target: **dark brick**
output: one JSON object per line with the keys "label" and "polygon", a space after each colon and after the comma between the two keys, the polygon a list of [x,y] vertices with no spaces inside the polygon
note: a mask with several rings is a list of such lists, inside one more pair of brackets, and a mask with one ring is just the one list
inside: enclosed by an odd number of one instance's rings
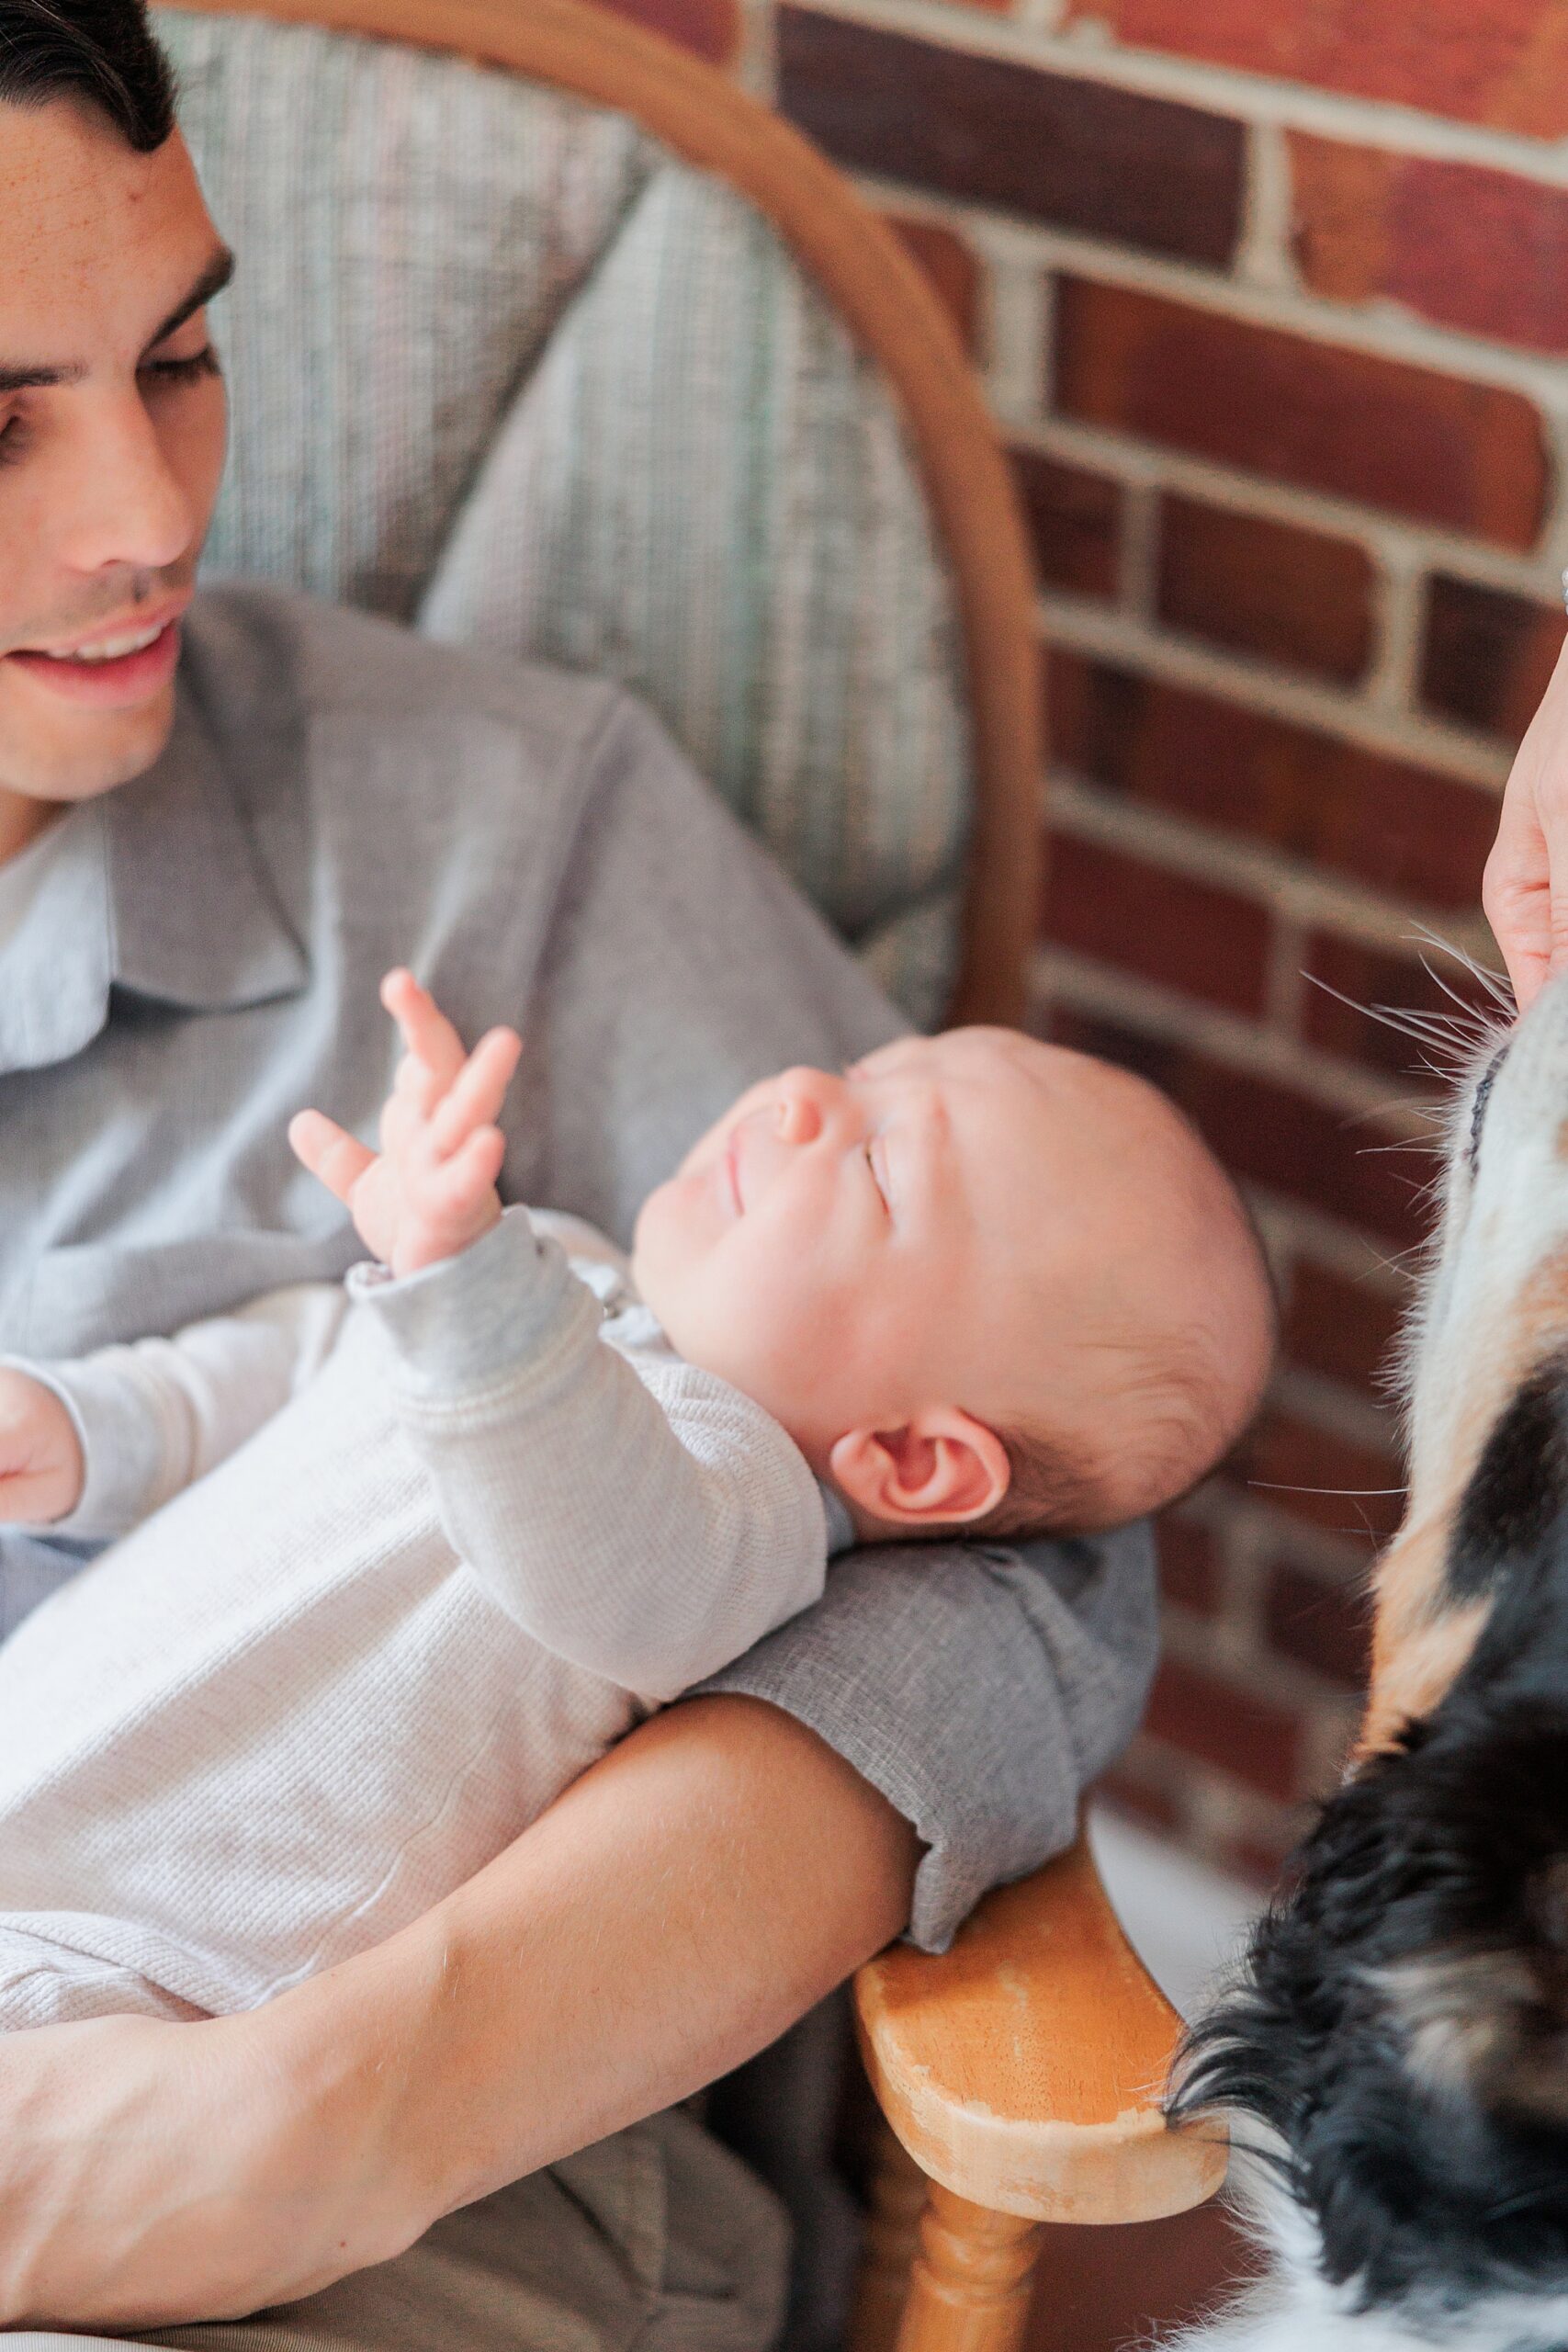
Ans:
{"label": "dark brick", "polygon": [[1210,1531],[1190,1519],[1168,1511],[1158,1521],[1157,1544],[1161,1588],[1166,1599],[1203,1616],[1213,1616],[1219,1609],[1222,1590],[1223,1566],[1219,1545]]}
{"label": "dark brick", "polygon": [[1221,699],[1057,651],[1049,670],[1051,739],[1064,764],[1126,797],[1270,845],[1308,865],[1342,874],[1433,909],[1474,909],[1496,821],[1496,800],[1483,790]]}
{"label": "dark brick", "polygon": [[1167,1657],[1157,1673],[1145,1718],[1149,1734],[1271,1796],[1291,1799],[1300,1785],[1304,1719],[1236,1683],[1175,1657]]}
{"label": "dark brick", "polygon": [[1272,1648],[1328,1679],[1353,1689],[1363,1687],[1367,1675],[1371,1614],[1370,1596],[1363,1587],[1331,1579],[1293,1563],[1280,1563],[1270,1570],[1267,1588],[1266,1625]]}
{"label": "dark brick", "polygon": [[1292,1271],[1281,1336],[1282,1353],[1289,1362],[1382,1400],[1388,1395],[1387,1378],[1396,1355],[1403,1302],[1367,1282],[1354,1282],[1308,1259],[1299,1259]]}
{"label": "dark brick", "polygon": [[1148,293],[1068,277],[1058,284],[1056,341],[1056,403],[1064,415],[1207,457],[1226,464],[1523,548],[1536,543],[1547,501],[1550,466],[1542,422],[1533,404],[1519,393],[1249,323]]}
{"label": "dark brick", "polygon": [[937,221],[898,214],[886,214],[886,222],[924,270],[952,316],[966,350],[973,355],[978,346],[981,275],[979,260],[968,243],[954,231]]}
{"label": "dark brick", "polygon": [[1334,300],[1360,303],[1393,298],[1427,318],[1475,334],[1555,353],[1568,347],[1568,193],[1502,171],[1407,156],[1292,132],[1290,137],[1294,192],[1294,243],[1303,275],[1314,290]]}
{"label": "dark brick", "polygon": [[842,164],[971,201],[1152,252],[1226,266],[1239,233],[1245,167],[1245,131],[1239,123],[1187,107],[953,49],[784,5],[777,17],[780,107]]}
{"label": "dark brick", "polygon": [[1269,1409],[1228,1464],[1227,1474],[1267,1505],[1333,1532],[1380,1540],[1396,1532],[1403,1514],[1403,1470],[1391,1453],[1348,1441],[1280,1408]]}
{"label": "dark brick", "polygon": [[1025,514],[1040,576],[1047,583],[1084,594],[1111,597],[1116,591],[1122,502],[1122,489],[1113,480],[1031,451],[1016,449],[1010,454],[1014,476]]}
{"label": "dark brick", "polygon": [[1172,495],[1161,500],[1157,602],[1160,617],[1176,628],[1244,652],[1259,655],[1346,683],[1356,683],[1368,668],[1373,646],[1373,566],[1366,549],[1353,542]]}
{"label": "dark brick", "polygon": [[1179,1829],[1183,1818],[1178,1791],[1168,1770],[1162,1779],[1134,1770],[1125,1761],[1113,1766],[1097,1785],[1097,1792],[1108,1798],[1117,1810],[1149,1827],[1168,1832]]}
{"label": "dark brick", "polygon": [[1279,1885],[1295,1849],[1309,1825],[1310,1816],[1299,1812],[1282,1816],[1270,1834],[1256,1829],[1222,1839],[1213,1858],[1218,1868],[1259,1889],[1272,1890]]}
{"label": "dark brick", "polygon": [[1438,574],[1430,581],[1421,683],[1422,698],[1430,707],[1466,725],[1496,734],[1515,745],[1521,739],[1544,693],[1562,646],[1566,623],[1561,607],[1452,577]]}
{"label": "dark brick", "polygon": [[1568,134],[1568,0],[1314,0],[1314,6],[1260,6],[1258,0],[1068,0],[1067,21],[1082,18],[1108,26],[1124,42],[1172,51],[1262,74],[1387,101],[1548,139]]}
{"label": "dark brick", "polygon": [[1056,1041],[1137,1069],[1186,1109],[1220,1159],[1241,1180],[1293,1199],[1403,1248],[1419,1242],[1427,1228],[1419,1194],[1430,1163],[1418,1152],[1391,1153],[1380,1148],[1389,1139],[1372,1123],[1335,1111],[1280,1082],[1235,1070],[1188,1045],[1132,1031],[1058,1006],[1050,1014],[1046,1030]]}
{"label": "dark brick", "polygon": [[716,63],[728,66],[738,57],[740,45],[740,17],[737,0],[602,0],[600,4]]}
{"label": "dark brick", "polygon": [[1060,833],[1053,841],[1047,863],[1042,932],[1049,940],[1169,987],[1205,998],[1241,1012],[1261,1012],[1266,991],[1269,919],[1264,908],[1235,892],[1192,879],[1106,846]]}

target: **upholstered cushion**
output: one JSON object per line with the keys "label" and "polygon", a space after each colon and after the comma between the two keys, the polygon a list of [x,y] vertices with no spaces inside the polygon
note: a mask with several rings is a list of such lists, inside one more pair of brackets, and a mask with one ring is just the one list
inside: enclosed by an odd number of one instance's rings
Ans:
{"label": "upholstered cushion", "polygon": [[953,970],[957,878],[970,802],[970,762],[953,595],[903,431],[886,383],[761,216],[730,189],[680,164],[619,116],[456,61],[288,26],[165,13],[158,20],[181,77],[181,116],[214,212],[243,264],[219,319],[234,398],[233,449],[208,560],[212,570],[258,574],[394,615],[444,639],[547,659],[620,679],[646,695],[702,769],[921,1022],[937,1016]]}

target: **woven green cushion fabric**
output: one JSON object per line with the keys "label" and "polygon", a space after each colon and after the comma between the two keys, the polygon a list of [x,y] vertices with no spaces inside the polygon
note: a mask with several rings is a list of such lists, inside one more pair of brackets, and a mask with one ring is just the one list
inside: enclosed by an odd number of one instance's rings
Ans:
{"label": "woven green cushion fabric", "polygon": [[267,577],[400,617],[440,638],[592,671],[632,685],[919,1023],[936,1019],[951,982],[971,775],[954,597],[891,395],[766,221],[728,188],[679,164],[621,117],[457,62],[290,26],[166,13],[157,22],[181,77],[181,118],[217,220],[243,262],[218,319],[233,399],[233,447],[208,558],[210,571]]}

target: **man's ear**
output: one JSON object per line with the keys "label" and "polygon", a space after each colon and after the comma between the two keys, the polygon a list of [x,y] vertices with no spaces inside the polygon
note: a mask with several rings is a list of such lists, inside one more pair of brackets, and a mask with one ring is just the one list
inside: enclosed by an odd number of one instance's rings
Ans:
{"label": "man's ear", "polygon": [[1010,1464],[1005,1445],[991,1429],[954,1407],[924,1408],[906,1424],[893,1429],[854,1430],[836,1441],[828,1463],[834,1483],[850,1504],[877,1521],[914,1528],[961,1523],[983,1518],[1005,1497],[1010,1482]]}

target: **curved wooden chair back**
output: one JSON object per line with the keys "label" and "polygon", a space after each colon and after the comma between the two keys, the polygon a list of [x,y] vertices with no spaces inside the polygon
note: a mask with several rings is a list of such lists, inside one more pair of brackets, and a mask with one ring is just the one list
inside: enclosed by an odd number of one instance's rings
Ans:
{"label": "curved wooden chair back", "polygon": [[682,162],[728,183],[770,222],[893,390],[949,571],[959,620],[972,776],[962,945],[950,1016],[1008,1022],[1021,1020],[1038,885],[1042,732],[1033,577],[1024,530],[997,434],[950,320],[923,274],[893,234],[807,140],[700,60],[577,0],[169,0],[174,12],[200,16],[263,17],[458,56],[626,116]]}

